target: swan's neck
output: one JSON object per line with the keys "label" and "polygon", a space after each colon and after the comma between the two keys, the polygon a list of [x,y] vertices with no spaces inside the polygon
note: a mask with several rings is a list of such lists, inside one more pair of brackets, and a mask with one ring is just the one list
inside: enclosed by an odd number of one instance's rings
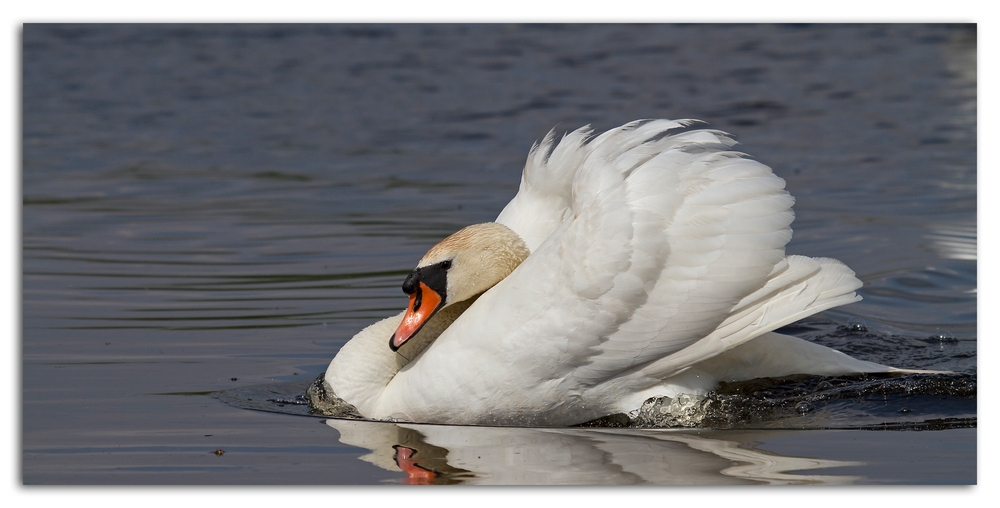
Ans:
{"label": "swan's neck", "polygon": [[329,366],[325,377],[334,395],[351,404],[363,414],[372,414],[372,408],[377,404],[378,398],[399,371],[414,359],[446,330],[480,295],[443,308],[429,320],[419,332],[394,353],[389,346],[389,338],[402,319],[402,313],[378,322],[364,329],[342,347]]}
{"label": "swan's neck", "polygon": [[514,231],[504,225],[496,223],[485,223],[466,227],[446,238],[430,249],[418,265],[418,270],[447,261],[447,293],[445,301],[452,302],[432,316],[415,335],[406,339],[395,353],[389,346],[389,340],[401,322],[404,314],[385,319],[366,328],[343,346],[328,368],[326,378],[334,395],[354,406],[363,415],[375,414],[379,398],[398,373],[412,361],[418,361],[419,355],[445,331],[479,296],[510,274],[530,253],[525,243]]}
{"label": "swan's neck", "polygon": [[443,333],[449,326],[477,300],[480,295],[479,293],[471,298],[443,308],[430,319],[419,332],[399,348],[394,355],[398,357],[399,367],[397,371],[412,361]]}

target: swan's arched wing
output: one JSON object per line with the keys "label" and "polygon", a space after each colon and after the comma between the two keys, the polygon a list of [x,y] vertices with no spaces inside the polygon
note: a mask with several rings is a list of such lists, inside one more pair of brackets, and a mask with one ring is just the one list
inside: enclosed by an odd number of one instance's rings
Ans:
{"label": "swan's arched wing", "polygon": [[581,148],[591,132],[588,126],[565,135],[557,144],[554,131],[550,131],[540,144],[536,143],[530,151],[523,171],[519,191],[499,215],[496,221],[509,227],[521,237],[532,252],[560,225],[565,222],[571,212],[572,200],[571,188],[573,179],[587,152]]}
{"label": "swan's arched wing", "polygon": [[[699,128],[693,121],[656,121],[630,123],[585,143],[577,132],[563,140],[551,153],[562,153],[558,161],[580,161],[573,174],[569,209],[564,220],[507,279],[481,298],[499,319],[478,324],[502,329],[500,351],[528,351],[529,357],[508,359],[512,362],[529,362],[533,376],[576,383],[582,390],[679,352],[713,332],[745,297],[763,287],[777,264],[784,260],[784,247],[791,236],[792,198],[784,189],[784,182],[766,166],[730,150],[735,142],[723,132]],[[503,321],[504,316],[519,316],[516,323]],[[718,352],[706,351],[707,358]]]}

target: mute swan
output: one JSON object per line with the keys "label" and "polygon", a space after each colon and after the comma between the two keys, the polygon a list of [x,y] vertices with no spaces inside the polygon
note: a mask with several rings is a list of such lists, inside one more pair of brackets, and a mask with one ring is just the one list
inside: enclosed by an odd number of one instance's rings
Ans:
{"label": "mute swan", "polygon": [[855,359],[837,351],[772,331],[814,313],[860,300],[854,291],[863,284],[838,260],[784,255],[791,233],[793,199],[770,168],[730,149],[737,143],[728,135],[694,120],[649,120],[632,122],[594,137],[586,126],[556,140],[552,132],[530,150],[518,193],[493,223],[468,226],[431,248],[401,286],[410,299],[406,311],[365,328],[340,349],[325,374],[323,389],[367,418],[430,423],[518,425],[570,425],[638,409],[648,397],[707,393],[721,382],[799,374],[836,375],[869,372],[911,372]]}

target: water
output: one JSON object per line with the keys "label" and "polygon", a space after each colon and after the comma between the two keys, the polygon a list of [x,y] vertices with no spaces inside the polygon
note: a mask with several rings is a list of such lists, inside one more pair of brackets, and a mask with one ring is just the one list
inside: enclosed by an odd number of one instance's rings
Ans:
{"label": "water", "polygon": [[[22,481],[27,484],[689,483],[967,484],[976,482],[977,269],[976,28],[938,25],[26,25],[23,34],[23,370]],[[589,123],[599,130],[646,117],[699,118],[736,135],[744,150],[774,169],[797,199],[791,254],[837,257],[859,273],[864,301],[819,315],[784,330],[862,358],[903,367],[952,370],[949,389],[920,377],[885,386],[884,380],[790,380],[749,390],[771,394],[740,400],[740,389],[716,395],[742,419],[719,414],[706,426],[675,429],[503,429],[355,422],[309,417],[289,401],[322,371],[341,345],[363,327],[402,308],[401,281],[430,244],[465,225],[492,220],[515,193],[527,149],[553,127],[567,131]],[[240,394],[265,397],[254,412],[222,402]]]}

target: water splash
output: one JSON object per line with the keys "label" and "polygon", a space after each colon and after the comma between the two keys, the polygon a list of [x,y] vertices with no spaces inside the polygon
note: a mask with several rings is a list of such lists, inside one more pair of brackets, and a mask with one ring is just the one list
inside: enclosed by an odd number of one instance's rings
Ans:
{"label": "water splash", "polygon": [[[611,415],[580,425],[584,427],[616,428],[787,429],[891,429],[922,430],[977,427],[976,411],[977,380],[974,374],[910,375],[870,374],[838,377],[796,376],[778,379],[760,379],[737,383],[724,383],[716,390],[704,396],[655,397],[646,400],[640,408],[628,414]],[[364,419],[354,407],[324,391],[322,375],[309,385],[292,383],[235,389],[216,393],[215,398],[241,408],[306,416]]]}
{"label": "water splash", "polygon": [[658,397],[648,399],[640,409],[629,415],[631,427],[655,428],[668,427],[728,429],[755,428],[898,428],[920,429],[975,427],[977,381],[973,374],[927,375],[923,374],[895,375],[874,375],[834,377],[801,376],[779,379],[761,379],[738,383],[723,383],[720,388],[703,397],[681,396],[676,398]]}

